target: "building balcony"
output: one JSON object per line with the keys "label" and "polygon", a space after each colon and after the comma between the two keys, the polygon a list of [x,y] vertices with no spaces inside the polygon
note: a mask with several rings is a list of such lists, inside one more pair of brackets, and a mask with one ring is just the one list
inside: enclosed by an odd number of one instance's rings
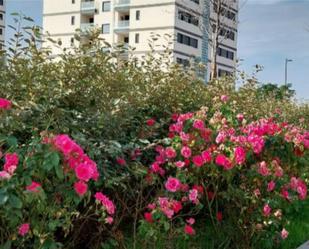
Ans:
{"label": "building balcony", "polygon": [[81,2],[81,13],[83,14],[92,15],[96,13],[96,10],[95,1],[85,1]]}
{"label": "building balcony", "polygon": [[130,2],[132,1],[129,0],[119,0],[115,3],[114,8],[117,11],[125,11],[129,10],[130,6]]}
{"label": "building balcony", "polygon": [[115,28],[114,29],[115,32],[118,33],[128,33],[129,31],[129,26],[130,22],[129,20],[126,20],[122,21],[118,21],[118,22]]}
{"label": "building balcony", "polygon": [[80,28],[81,32],[84,33],[88,32],[89,31],[95,27],[94,23],[81,23]]}

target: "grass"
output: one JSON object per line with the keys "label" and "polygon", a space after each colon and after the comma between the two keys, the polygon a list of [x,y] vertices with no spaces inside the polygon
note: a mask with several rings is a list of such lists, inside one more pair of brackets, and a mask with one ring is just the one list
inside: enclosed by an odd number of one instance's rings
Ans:
{"label": "grass", "polygon": [[[154,243],[150,243],[142,239],[137,243],[136,249],[230,249],[229,238],[225,237],[218,238],[218,234],[213,231],[210,224],[205,224],[203,227],[197,228],[198,234],[194,237],[189,238],[191,239],[184,239],[184,237],[180,237],[175,239],[171,241],[167,241],[165,237],[160,238]],[[245,248],[248,249],[295,249],[304,243],[309,240],[309,200],[303,202],[296,210],[295,208],[291,209],[287,215],[290,221],[289,225],[286,226],[286,228],[289,232],[289,237],[278,245],[274,245],[270,243],[258,243],[252,248]],[[127,249],[133,249],[133,243],[130,239],[127,243]],[[238,248],[237,245],[233,245],[233,248]],[[215,237],[217,241],[214,241]],[[220,243],[217,242],[220,240]]]}

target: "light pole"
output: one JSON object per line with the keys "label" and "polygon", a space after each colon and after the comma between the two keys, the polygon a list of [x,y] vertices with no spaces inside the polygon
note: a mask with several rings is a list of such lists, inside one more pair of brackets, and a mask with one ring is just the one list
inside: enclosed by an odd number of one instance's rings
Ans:
{"label": "light pole", "polygon": [[294,60],[290,59],[287,59],[286,57],[285,62],[285,85],[287,85],[287,81],[288,79],[287,80],[288,74],[288,62],[292,62]]}

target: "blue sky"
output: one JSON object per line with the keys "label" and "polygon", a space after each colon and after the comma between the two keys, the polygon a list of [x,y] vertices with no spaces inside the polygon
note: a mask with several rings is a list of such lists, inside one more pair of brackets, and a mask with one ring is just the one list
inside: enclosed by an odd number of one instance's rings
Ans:
{"label": "blue sky", "polygon": [[[254,65],[258,64],[264,66],[264,70],[258,75],[258,79],[264,83],[270,82],[280,84],[284,83],[284,64],[285,58],[292,58],[293,62],[289,63],[288,80],[293,86],[297,93],[297,98],[303,100],[309,100],[309,30],[307,31],[305,27],[309,28],[309,0],[241,0],[240,8],[238,46],[238,57],[243,60],[240,67],[248,73],[252,72]],[[42,0],[7,0],[7,13],[20,12],[32,17],[40,26],[42,22]],[[12,23],[11,17],[8,17],[7,22]],[[11,32],[7,31],[9,37]]]}

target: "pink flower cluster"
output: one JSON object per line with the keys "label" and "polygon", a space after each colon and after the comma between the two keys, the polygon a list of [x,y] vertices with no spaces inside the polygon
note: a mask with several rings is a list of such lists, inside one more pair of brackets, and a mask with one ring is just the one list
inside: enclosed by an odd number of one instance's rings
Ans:
{"label": "pink flower cluster", "polygon": [[19,162],[19,158],[17,154],[18,153],[6,153],[4,159],[5,157],[5,163],[2,171],[0,171],[0,180],[3,179],[10,179],[14,173],[17,168]]}
{"label": "pink flower cluster", "polygon": [[2,109],[7,110],[11,108],[12,104],[13,103],[9,100],[2,98],[0,98],[0,109]]}
{"label": "pink flower cluster", "polygon": [[[249,190],[253,184],[254,196],[263,204],[262,214],[265,218],[271,216],[273,207],[266,203],[264,197],[280,195],[287,200],[292,200],[290,193],[295,192],[300,200],[304,200],[307,196],[307,187],[304,181],[298,178],[292,177],[290,183],[283,185],[289,173],[289,166],[282,162],[272,150],[268,150],[269,142],[279,137],[278,141],[293,143],[293,147],[296,148],[295,156],[302,156],[308,147],[309,133],[284,123],[279,123],[272,119],[261,119],[256,122],[246,124],[243,114],[238,114],[234,118],[236,122],[231,122],[229,118],[225,118],[221,112],[216,113],[207,121],[206,113],[202,110],[197,113],[189,113],[171,116],[173,121],[169,128],[171,143],[168,147],[156,146],[156,152],[158,153],[150,167],[148,176],[164,179],[164,185],[169,197],[159,197],[155,203],[147,207],[151,210],[144,213],[144,218],[150,223],[155,222],[153,213],[161,212],[169,219],[174,218],[182,210],[189,210],[189,207],[200,203],[204,190],[210,203],[219,196],[219,191],[227,191],[223,189],[202,189],[205,184],[209,184],[207,177],[220,176],[225,186],[226,182],[235,177],[239,182],[246,182],[238,187],[242,190]],[[184,230],[185,233],[191,235],[195,233],[191,223],[186,222]],[[217,218],[219,222],[223,219],[222,212],[217,212]],[[282,230],[281,238],[286,238],[288,233],[286,230]],[[221,100],[225,103],[229,100],[227,96],[222,96]],[[262,183],[266,186],[264,191],[259,191]],[[170,197],[173,193],[179,201]]]}
{"label": "pink flower cluster", "polygon": [[112,217],[115,213],[116,208],[114,204],[107,196],[100,192],[97,192],[94,197],[98,202],[102,204],[103,208],[105,209],[109,216],[105,219],[106,222],[110,224],[114,223],[113,222],[113,218]]}
{"label": "pink flower cluster", "polygon": [[74,185],[74,189],[78,195],[83,196],[87,191],[88,187],[87,182],[91,179],[95,181],[99,178],[99,174],[96,163],[93,161],[86,155],[81,147],[67,135],[62,134],[56,136],[50,141],[56,149],[62,153],[64,157],[65,163],[69,166],[71,170],[75,172],[75,175],[78,180]]}

